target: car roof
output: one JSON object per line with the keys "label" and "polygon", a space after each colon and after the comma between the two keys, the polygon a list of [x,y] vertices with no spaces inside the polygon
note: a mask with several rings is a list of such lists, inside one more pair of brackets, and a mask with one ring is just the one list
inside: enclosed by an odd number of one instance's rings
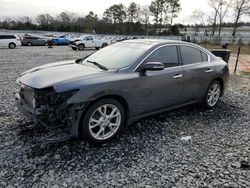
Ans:
{"label": "car roof", "polygon": [[152,46],[164,44],[183,44],[194,45],[195,47],[195,44],[181,41],[176,40],[172,40],[158,39],[134,39],[130,40],[126,40],[121,42],[124,43],[134,43],[148,45]]}
{"label": "car roof", "polygon": [[211,60],[215,59],[215,57],[210,51],[203,47],[193,43],[181,41],[175,40],[157,39],[134,39],[130,40],[126,40],[121,42],[122,43],[135,44],[148,45],[150,47],[155,47],[163,45],[173,44],[177,45],[180,44],[193,47],[198,49],[204,52],[208,55],[210,56]]}

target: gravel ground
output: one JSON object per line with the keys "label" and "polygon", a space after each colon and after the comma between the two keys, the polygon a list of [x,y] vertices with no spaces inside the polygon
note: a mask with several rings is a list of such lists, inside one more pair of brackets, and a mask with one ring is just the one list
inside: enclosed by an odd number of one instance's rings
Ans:
{"label": "gravel ground", "polygon": [[[242,169],[239,162],[243,160],[250,161],[250,80],[236,76],[231,76],[228,89],[216,108],[212,110],[205,111],[195,105],[190,106],[141,121],[125,129],[123,134],[109,143],[101,146],[95,146],[82,141],[73,140],[62,143],[52,143],[42,144],[37,140],[47,135],[49,131],[42,127],[34,124],[22,116],[15,107],[12,93],[18,88],[14,80],[20,73],[32,67],[47,63],[81,57],[93,52],[92,50],[82,52],[74,51],[66,47],[57,47],[50,49],[43,47],[21,47],[14,50],[0,49],[0,175],[0,187],[80,187],[215,187],[250,187],[250,169]],[[191,136],[190,141],[180,140],[184,136]]]}

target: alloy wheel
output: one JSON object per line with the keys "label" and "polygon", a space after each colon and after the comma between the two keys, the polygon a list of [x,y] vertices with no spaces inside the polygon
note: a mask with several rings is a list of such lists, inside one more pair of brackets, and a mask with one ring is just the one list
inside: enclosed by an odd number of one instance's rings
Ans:
{"label": "alloy wheel", "polygon": [[215,83],[212,84],[208,91],[207,98],[207,104],[211,107],[215,106],[217,103],[220,97],[221,91],[220,85],[219,84],[215,82]]}
{"label": "alloy wheel", "polygon": [[92,114],[90,117],[88,126],[89,130],[90,133],[93,138],[97,140],[106,140],[115,135],[119,128],[121,124],[121,113],[118,107],[112,104],[106,104],[99,106]]}

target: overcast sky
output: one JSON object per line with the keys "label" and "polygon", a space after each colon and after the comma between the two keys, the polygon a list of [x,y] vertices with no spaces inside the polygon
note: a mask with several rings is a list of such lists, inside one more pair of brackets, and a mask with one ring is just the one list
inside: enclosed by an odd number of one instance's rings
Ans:
{"label": "overcast sky", "polygon": [[[86,15],[90,11],[94,11],[100,18],[105,10],[105,9],[114,4],[122,3],[127,6],[133,1],[141,5],[150,4],[151,0],[0,0],[0,17],[12,17],[25,16],[34,17],[39,14],[44,13],[49,13],[54,16],[65,10],[70,12],[74,12],[82,15]],[[206,2],[209,0],[180,0],[181,4],[182,10],[175,22],[186,24],[192,23],[195,21],[190,17],[195,9],[200,9],[204,11],[210,12],[210,9]]]}

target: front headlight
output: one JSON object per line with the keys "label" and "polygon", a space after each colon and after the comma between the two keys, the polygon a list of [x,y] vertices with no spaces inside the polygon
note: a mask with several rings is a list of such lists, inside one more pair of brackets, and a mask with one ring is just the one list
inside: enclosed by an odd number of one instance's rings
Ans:
{"label": "front headlight", "polygon": [[53,92],[49,95],[48,94],[47,100],[48,104],[53,105],[57,104],[61,104],[63,102],[67,100],[72,96],[78,91],[80,90],[76,89],[74,90],[68,91],[59,93]]}

